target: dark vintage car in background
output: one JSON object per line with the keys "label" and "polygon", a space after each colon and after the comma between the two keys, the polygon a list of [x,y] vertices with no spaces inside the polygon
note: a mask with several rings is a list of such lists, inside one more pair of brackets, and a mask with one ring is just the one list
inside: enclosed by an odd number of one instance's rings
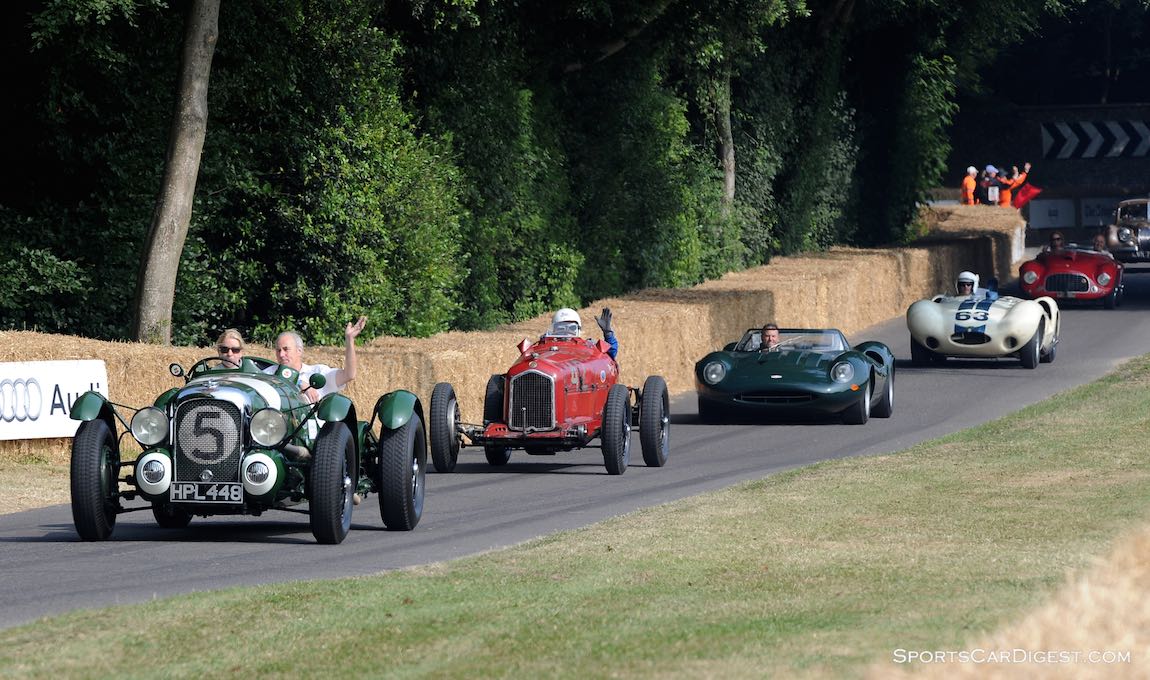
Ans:
{"label": "dark vintage car in background", "polygon": [[1024,298],[1036,299],[1045,296],[1057,299],[1061,304],[1067,301],[1099,302],[1107,309],[1113,309],[1120,304],[1124,286],[1123,281],[1124,265],[1107,252],[1090,250],[1072,244],[1067,248],[1039,253],[1035,259],[1025,262],[1020,266],[1019,279]]}
{"label": "dark vintage car in background", "polygon": [[492,375],[486,387],[482,424],[463,424],[453,385],[442,381],[433,388],[429,425],[432,455],[437,472],[449,472],[455,468],[461,447],[482,446],[488,463],[497,467],[508,463],[512,450],[520,449],[531,455],[548,455],[588,447],[597,438],[608,474],[623,475],[629,464],[632,426],[638,426],[643,460],[648,467],[663,467],[669,456],[669,400],[665,380],[659,376],[648,376],[641,389],[620,383],[618,364],[607,354],[608,344],[601,340],[593,342],[577,337],[544,336],[534,344],[525,338],[518,346],[520,356],[506,373]]}
{"label": "dark vintage car in background", "polygon": [[[308,513],[313,534],[319,543],[338,544],[349,534],[353,507],[369,493],[378,493],[381,518],[389,530],[412,530],[423,512],[427,451],[421,404],[414,394],[403,389],[380,396],[367,423],[358,421],[353,400],[334,392],[312,405],[299,390],[297,371],[266,360],[245,358],[240,366],[213,356],[195,363],[186,373],[178,363],[170,366],[171,375],[185,378],[185,385],[164,391],[151,405],[136,409],[115,404],[97,392],[86,392],[72,405],[71,418],[82,421],[73,440],[71,467],[71,502],[75,527],[82,540],[105,540],[111,536],[119,513],[150,509],[161,528],[186,528],[194,516],[227,515],[259,515],[271,509]],[[135,460],[122,460],[117,422],[124,426],[143,450]],[[325,379],[317,374],[310,379],[312,387],[322,387]],[[275,374],[264,374],[261,369],[275,366]],[[128,423],[125,411],[134,411]]]}
{"label": "dark vintage car in background", "polygon": [[871,416],[886,418],[893,414],[895,358],[888,346],[876,341],[864,342],[852,347],[842,332],[836,329],[780,329],[778,347],[769,350],[763,349],[760,329],[748,329],[741,339],[703,357],[694,365],[699,416],[705,422],[715,422],[725,417],[755,415],[772,418],[839,416],[848,424],[865,424]]}
{"label": "dark vintage car in background", "polygon": [[1119,262],[1132,263],[1143,263],[1150,262],[1150,220],[1148,220],[1148,208],[1150,208],[1150,198],[1136,198],[1120,201],[1116,209],[1112,222],[1107,228],[1107,248]]}

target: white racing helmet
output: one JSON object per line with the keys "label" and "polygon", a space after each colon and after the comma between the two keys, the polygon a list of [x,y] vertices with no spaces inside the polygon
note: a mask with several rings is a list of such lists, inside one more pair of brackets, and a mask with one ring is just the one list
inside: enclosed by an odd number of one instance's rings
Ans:
{"label": "white racing helmet", "polygon": [[552,321],[551,331],[550,334],[556,336],[579,336],[581,329],[581,321],[578,313],[574,310],[570,308],[561,308],[555,312]]}
{"label": "white racing helmet", "polygon": [[956,292],[961,293],[959,286],[962,283],[968,283],[972,284],[971,294],[978,288],[979,276],[969,271],[961,271],[956,278],[955,287]]}

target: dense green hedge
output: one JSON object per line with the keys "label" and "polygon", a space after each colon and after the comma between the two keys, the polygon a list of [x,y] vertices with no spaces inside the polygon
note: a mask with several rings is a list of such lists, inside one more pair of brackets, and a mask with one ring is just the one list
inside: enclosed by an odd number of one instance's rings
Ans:
{"label": "dense green hedge", "polygon": [[[410,4],[286,0],[223,4],[209,95],[209,120],[192,221],[182,259],[173,314],[174,342],[203,344],[229,325],[265,341],[284,328],[296,328],[311,342],[340,342],[344,321],[363,312],[371,317],[367,334],[427,335],[451,328],[481,328],[644,287],[686,286],[787,253],[838,244],[898,242],[912,235],[915,204],[939,179],[949,147],[945,136],[962,70],[987,58],[972,47],[1002,27],[978,22],[963,24],[931,2],[765,0],[515,3],[492,0],[427,0]],[[14,151],[28,162],[4,171],[0,197],[0,328],[34,328],[106,338],[127,338],[142,247],[158,192],[179,67],[183,4],[148,0],[32,0],[4,4],[4,56],[10,68]],[[715,121],[728,105],[736,155],[735,202],[724,201]],[[1006,32],[983,46],[991,50],[1022,35],[1025,21],[1060,4],[1029,0],[1012,6]]]}

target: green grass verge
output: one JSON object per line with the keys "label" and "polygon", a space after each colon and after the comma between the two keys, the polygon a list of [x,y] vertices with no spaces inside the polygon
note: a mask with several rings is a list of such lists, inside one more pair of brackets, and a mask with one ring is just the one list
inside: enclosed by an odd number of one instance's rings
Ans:
{"label": "green grass verge", "polygon": [[1144,357],[1121,366],[1114,374],[986,425],[891,455],[829,462],[644,511],[482,556],[369,577],[229,590],[103,610],[79,612],[0,632],[0,675],[26,677],[325,677],[336,673],[372,677],[853,677],[892,659],[893,649],[962,649],[962,643],[1020,616],[1040,602],[1122,533],[1146,521],[1150,492],[1150,458],[1144,453],[1150,398],[1150,359]]}

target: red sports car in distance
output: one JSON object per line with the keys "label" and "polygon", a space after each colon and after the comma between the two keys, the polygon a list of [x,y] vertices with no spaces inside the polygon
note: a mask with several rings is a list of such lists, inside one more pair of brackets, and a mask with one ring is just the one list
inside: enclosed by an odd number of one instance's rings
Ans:
{"label": "red sports car in distance", "polygon": [[1114,259],[1108,252],[1083,249],[1072,244],[1068,247],[1041,252],[1035,259],[1023,263],[1020,268],[1020,282],[1024,297],[1034,298],[1048,296],[1058,299],[1060,304],[1067,300],[1096,302],[1101,301],[1106,309],[1114,309],[1120,302],[1123,289],[1123,264]]}

